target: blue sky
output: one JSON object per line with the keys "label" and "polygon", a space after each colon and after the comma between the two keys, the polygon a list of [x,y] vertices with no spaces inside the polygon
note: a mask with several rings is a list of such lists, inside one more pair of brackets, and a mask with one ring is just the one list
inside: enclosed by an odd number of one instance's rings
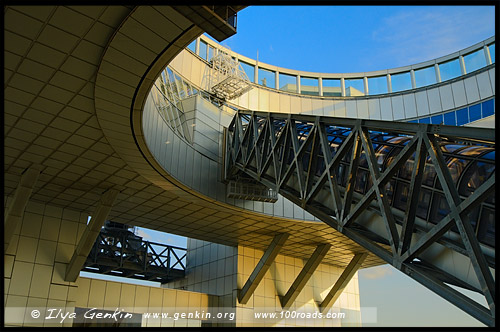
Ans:
{"label": "blue sky", "polygon": [[[397,7],[373,6],[251,6],[238,13],[237,34],[221,43],[236,52],[253,59],[258,57],[259,61],[284,68],[314,72],[339,73],[373,71],[399,67],[429,60],[458,51],[495,35],[495,7],[475,6],[401,6]],[[395,269],[388,265],[384,265],[359,271],[360,301],[362,307],[376,307],[378,323],[366,326],[480,326],[484,325]],[[175,235],[139,229],[138,234],[146,240],[185,247],[187,239]],[[472,296],[480,303],[486,305],[481,296]]]}
{"label": "blue sky", "polygon": [[460,50],[494,35],[494,7],[475,6],[288,6],[250,6],[238,13],[237,34],[222,42],[223,46],[228,46],[234,51],[256,60],[258,50],[259,61],[285,68],[316,72],[336,73],[372,71],[399,67],[425,61]]}

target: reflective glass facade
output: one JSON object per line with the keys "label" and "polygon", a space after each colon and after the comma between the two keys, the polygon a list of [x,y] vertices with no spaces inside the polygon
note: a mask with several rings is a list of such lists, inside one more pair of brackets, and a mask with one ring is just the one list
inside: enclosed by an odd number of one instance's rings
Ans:
{"label": "reflective glass facade", "polygon": [[460,66],[459,59],[455,59],[450,61],[439,64],[439,69],[441,77],[441,81],[444,81],[458,77],[461,75],[461,71]]}
{"label": "reflective glass facade", "polygon": [[273,71],[267,70],[263,68],[259,68],[258,73],[258,80],[259,80],[258,84],[267,87],[271,88],[275,88],[275,72]]}
{"label": "reflective glass facade", "polygon": [[422,68],[424,69],[415,70],[415,76],[416,86],[417,88],[437,83],[436,79],[436,75],[434,66],[430,66],[432,67]]}
{"label": "reflective glass facade", "polygon": [[396,92],[408,90],[412,89],[411,76],[410,72],[404,72],[406,73],[395,74],[391,75],[392,91],[392,92]]}
{"label": "reflective glass facade", "polygon": [[464,61],[467,74],[468,73],[472,72],[486,66],[486,60],[483,49],[479,49],[479,50],[464,56]]}
{"label": "reflective glass facade", "polygon": [[279,86],[280,84],[279,90],[283,91],[292,92],[297,92],[297,78],[298,77],[290,75],[281,73],[279,75]]}

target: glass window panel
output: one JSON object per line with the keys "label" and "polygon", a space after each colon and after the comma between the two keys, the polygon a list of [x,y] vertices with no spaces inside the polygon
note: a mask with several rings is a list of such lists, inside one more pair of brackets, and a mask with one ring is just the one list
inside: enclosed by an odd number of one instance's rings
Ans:
{"label": "glass window panel", "polygon": [[495,63],[495,45],[494,43],[488,46],[490,54],[492,64],[493,63]]}
{"label": "glass window panel", "polygon": [[363,96],[364,94],[364,88],[363,79],[346,79],[344,80],[345,84],[345,88],[346,96]]}
{"label": "glass window panel", "polygon": [[396,92],[413,89],[412,88],[410,71],[405,73],[403,73],[392,75],[391,74],[392,92]]}
{"label": "glass window panel", "polygon": [[469,122],[468,117],[468,110],[469,109],[465,108],[456,111],[457,121],[457,126],[459,126]]}
{"label": "glass window panel", "polygon": [[494,99],[492,99],[482,103],[482,116],[485,117],[490,116],[494,114]]}
{"label": "glass window panel", "polygon": [[486,66],[486,62],[485,55],[483,49],[479,50],[464,56],[464,61],[467,74],[468,73],[472,72],[485,66]]}
{"label": "glass window panel", "polygon": [[187,48],[193,52],[194,54],[195,52],[196,42],[196,38],[194,41],[189,44]]}
{"label": "glass window panel", "polygon": [[444,124],[447,125],[456,125],[455,112],[449,112],[444,114]]}
{"label": "glass window panel", "polygon": [[248,77],[251,82],[254,82],[255,71],[254,70],[254,66],[250,64],[248,64],[244,62],[240,61],[239,63],[240,63],[244,71]]}
{"label": "glass window panel", "polygon": [[387,77],[385,76],[382,76],[378,77],[372,77],[368,78],[368,91],[370,95],[381,94],[388,93],[387,84]]}
{"label": "glass window panel", "polygon": [[318,79],[316,78],[301,77],[300,81],[301,89],[301,94],[312,95],[319,95],[319,90]]}
{"label": "glass window panel", "polygon": [[452,79],[461,75],[461,73],[459,60],[458,58],[441,64],[439,64],[440,75],[441,77],[441,81],[444,81]]}
{"label": "glass window panel", "polygon": [[200,41],[199,52],[199,56],[204,59],[206,60],[207,58],[207,43],[201,40]]}
{"label": "glass window panel", "polygon": [[419,119],[419,123],[425,123],[430,124],[430,118],[428,117],[423,118]]}
{"label": "glass window panel", "polygon": [[297,78],[296,76],[280,73],[279,76],[279,83],[280,85],[279,90],[291,92],[297,92]]}
{"label": "glass window panel", "polygon": [[478,120],[481,118],[481,104],[477,104],[469,107],[469,114],[470,122]]}
{"label": "glass window panel", "polygon": [[424,69],[415,70],[415,74],[416,88],[421,87],[429,85],[436,83],[436,76],[434,66],[430,66],[432,67],[422,68]]}
{"label": "glass window panel", "polygon": [[431,123],[434,124],[443,124],[443,117],[441,113],[440,115],[436,115],[431,117]]}
{"label": "glass window panel", "polygon": [[271,71],[261,68],[258,69],[258,74],[259,84],[266,87],[275,88],[275,71]]}
{"label": "glass window panel", "polygon": [[340,79],[324,79],[326,78],[322,79],[323,87],[323,96],[341,96],[341,84]]}

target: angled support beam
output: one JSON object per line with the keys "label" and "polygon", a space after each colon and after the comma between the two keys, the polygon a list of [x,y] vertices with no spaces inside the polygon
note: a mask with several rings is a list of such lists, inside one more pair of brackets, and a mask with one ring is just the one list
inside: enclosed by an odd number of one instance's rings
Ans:
{"label": "angled support beam", "polygon": [[95,242],[100,231],[111,209],[119,191],[114,189],[110,189],[103,194],[89,223],[85,229],[69,263],[67,266],[64,280],[66,281],[75,282],[89,254],[92,247]]}
{"label": "angled support beam", "polygon": [[368,254],[366,253],[359,253],[355,254],[353,258],[341,275],[325,298],[319,306],[321,313],[326,313],[339,297],[343,291],[354,275],[358,270]]}
{"label": "angled support beam", "polygon": [[331,246],[330,244],[319,244],[313,253],[306,263],[303,268],[290,287],[285,296],[281,298],[281,304],[283,308],[289,308],[295,300],[306,284],[327,253]]}
{"label": "angled support beam", "polygon": [[37,166],[32,166],[25,170],[22,175],[14,196],[13,200],[5,214],[4,239],[4,250],[7,250],[17,225],[22,222],[25,208],[30,197],[39,175],[40,175],[40,170]]}
{"label": "angled support beam", "polygon": [[282,233],[275,236],[272,241],[248,279],[238,295],[238,301],[242,304],[246,304],[250,298],[274,260],[283,246],[285,242],[290,235],[286,233]]}

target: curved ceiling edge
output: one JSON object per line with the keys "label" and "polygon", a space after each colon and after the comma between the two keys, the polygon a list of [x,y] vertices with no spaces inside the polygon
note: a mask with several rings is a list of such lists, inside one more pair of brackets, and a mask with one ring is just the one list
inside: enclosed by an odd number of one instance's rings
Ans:
{"label": "curved ceiling edge", "polygon": [[[197,192],[193,191],[166,172],[154,158],[146,145],[142,131],[141,121],[142,109],[148,92],[157,76],[178,53],[204,31],[190,23],[183,30],[179,29],[177,34],[169,39],[163,38],[163,49],[158,49],[158,40],[151,36],[158,36],[155,31],[147,29],[137,29],[136,25],[148,19],[148,13],[154,8],[140,6],[124,21],[108,45],[97,74],[95,88],[95,101],[97,118],[108,142],[122,159],[136,172],[159,187],[187,200],[200,199],[222,208],[271,219],[282,219],[293,223],[297,222],[318,224],[323,229],[321,223],[270,216],[223,203]],[[126,53],[131,50],[135,60]],[[143,51],[133,48],[139,46],[144,47]],[[117,189],[123,189],[117,184]]]}

